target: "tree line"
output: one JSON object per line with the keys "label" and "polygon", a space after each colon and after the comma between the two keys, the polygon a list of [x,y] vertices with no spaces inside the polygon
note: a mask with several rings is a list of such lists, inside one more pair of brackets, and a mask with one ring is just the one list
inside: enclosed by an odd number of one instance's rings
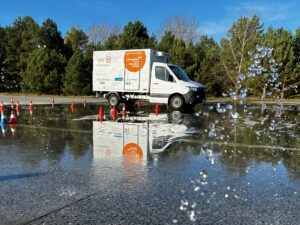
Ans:
{"label": "tree line", "polygon": [[[16,18],[11,26],[0,27],[0,92],[20,92],[44,94],[85,95],[92,94],[92,56],[94,50],[109,50],[150,48],[170,53],[170,63],[175,63],[182,67],[191,78],[204,84],[208,96],[221,96],[232,90],[238,93],[240,84],[247,88],[249,96],[265,96],[267,81],[266,73],[269,62],[257,57],[256,53],[262,45],[272,50],[272,59],[279,65],[276,71],[269,69],[270,74],[278,74],[278,85],[281,91],[281,97],[299,97],[298,91],[300,84],[300,28],[294,33],[284,28],[277,28],[269,27],[265,29],[258,16],[240,18],[233,23],[226,36],[219,43],[213,38],[198,32],[201,28],[196,20],[178,16],[171,17],[162,24],[160,33],[149,35],[147,28],[140,21],[130,22],[122,28],[118,25],[110,25],[105,23],[91,25],[86,32],[74,25],[63,38],[55,22],[48,18],[40,25],[30,16]],[[240,77],[251,77],[251,66],[254,62],[259,65],[255,73],[264,74],[247,80]]]}

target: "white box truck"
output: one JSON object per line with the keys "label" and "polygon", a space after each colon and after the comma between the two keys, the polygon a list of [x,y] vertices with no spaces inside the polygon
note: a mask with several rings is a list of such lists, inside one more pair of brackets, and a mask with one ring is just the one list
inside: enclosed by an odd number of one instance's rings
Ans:
{"label": "white box truck", "polygon": [[125,50],[103,51],[93,51],[93,89],[97,94],[106,98],[111,106],[117,106],[121,102],[133,102],[137,100],[146,101],[153,103],[161,103],[170,105],[174,109],[180,109],[186,104],[193,105],[205,101],[205,87],[201,84],[191,80],[179,66],[167,63],[169,56],[167,53],[157,51],[150,49],[142,49],[138,50]]}

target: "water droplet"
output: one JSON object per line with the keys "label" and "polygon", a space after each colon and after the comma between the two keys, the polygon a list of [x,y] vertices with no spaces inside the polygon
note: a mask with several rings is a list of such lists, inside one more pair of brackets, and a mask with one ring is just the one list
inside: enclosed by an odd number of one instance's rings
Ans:
{"label": "water droplet", "polygon": [[191,222],[195,222],[196,220],[196,218],[194,210],[193,210],[189,213],[189,217]]}
{"label": "water droplet", "polygon": [[232,110],[233,108],[233,106],[229,104],[225,107],[229,110]]}
{"label": "water droplet", "polygon": [[233,119],[237,119],[239,116],[240,115],[236,112],[231,112],[230,114]]}
{"label": "water droplet", "polygon": [[196,207],[197,203],[195,202],[190,206],[194,209]]}

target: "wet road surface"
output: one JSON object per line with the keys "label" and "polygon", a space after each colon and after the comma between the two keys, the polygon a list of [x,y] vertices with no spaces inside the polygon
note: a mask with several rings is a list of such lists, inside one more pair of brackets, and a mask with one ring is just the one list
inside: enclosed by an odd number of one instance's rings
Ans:
{"label": "wet road surface", "polygon": [[[75,104],[73,113],[69,105],[44,105],[34,106],[31,114],[26,106],[22,106],[15,125],[1,126],[0,139],[0,224],[7,224],[300,224],[300,216],[298,212],[300,205],[300,108],[292,106],[236,105],[216,104],[196,108],[193,112],[168,111],[162,107],[158,115],[154,115],[154,106],[143,106],[135,112],[128,109],[124,120],[120,112],[114,122],[107,105],[103,109],[105,114],[102,122],[98,121],[99,104]],[[5,109],[10,114],[10,108]]]}

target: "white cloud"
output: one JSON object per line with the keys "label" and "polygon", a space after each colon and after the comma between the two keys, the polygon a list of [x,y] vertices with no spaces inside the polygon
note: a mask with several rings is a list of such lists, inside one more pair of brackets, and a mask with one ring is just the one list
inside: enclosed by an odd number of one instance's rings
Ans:
{"label": "white cloud", "polygon": [[262,2],[257,1],[253,2],[242,2],[234,6],[230,6],[226,8],[229,15],[236,17],[257,15],[265,21],[280,21],[284,20],[288,18],[290,13],[291,5],[287,3],[283,4],[283,3],[268,1],[270,2]]}
{"label": "white cloud", "polygon": [[227,14],[224,15],[224,19],[217,21],[205,21],[200,24],[200,29],[203,34],[206,34],[211,36],[224,37],[229,28],[231,27],[233,22],[240,18],[241,16],[245,16],[250,17],[256,15],[260,17],[261,21],[267,25],[267,26],[280,24],[280,26],[285,26],[288,22],[298,20],[300,17],[298,11],[297,11],[300,5],[299,3],[292,3],[287,0],[279,2],[278,0],[274,1],[274,0],[263,1],[256,0],[258,1],[242,1],[234,5],[224,7]]}

